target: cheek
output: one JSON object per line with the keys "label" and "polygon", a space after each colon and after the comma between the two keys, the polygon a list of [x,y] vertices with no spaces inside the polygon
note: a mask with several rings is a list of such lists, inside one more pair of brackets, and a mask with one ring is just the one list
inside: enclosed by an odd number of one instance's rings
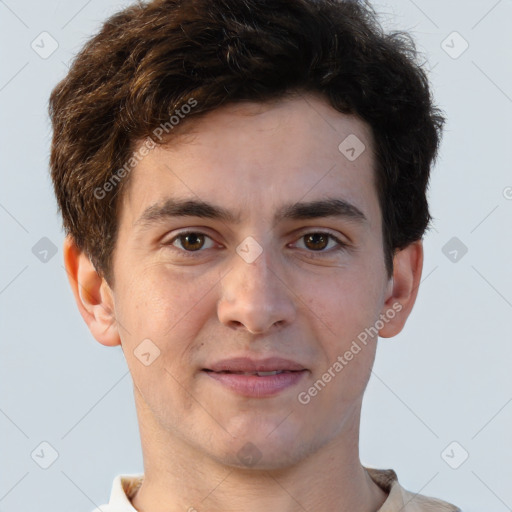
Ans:
{"label": "cheek", "polygon": [[348,269],[316,280],[316,284],[313,288],[310,282],[305,282],[301,284],[306,300],[302,301],[307,307],[303,312],[309,316],[314,315],[318,321],[319,328],[324,327],[318,332],[325,332],[327,336],[335,340],[335,349],[342,349],[346,344],[366,328],[373,324],[378,317],[381,306],[382,290],[361,266],[361,272],[355,272]]}
{"label": "cheek", "polygon": [[190,388],[190,370],[193,352],[198,335],[213,307],[210,293],[214,293],[216,279],[206,276],[193,278],[185,272],[170,271],[165,265],[160,264],[147,267],[126,279],[116,292],[116,317],[121,327],[123,351],[135,385],[156,416],[165,418],[170,408],[189,408],[193,403],[181,387]]}
{"label": "cheek", "polygon": [[318,393],[317,407],[334,408],[341,414],[345,407],[361,396],[368,382],[375,357],[377,338],[371,338],[368,334],[368,330],[378,318],[381,305],[382,291],[362,265],[360,270],[339,272],[338,275],[318,282],[320,286],[306,288],[308,295],[307,303],[309,311],[308,316],[316,322],[315,331],[324,356],[312,379],[313,385],[317,387],[311,390],[314,394],[316,389],[324,389],[321,381],[326,382],[324,391]]}
{"label": "cheek", "polygon": [[[362,287],[361,283],[347,277],[310,298],[310,303],[315,312],[314,318],[320,319],[315,330],[319,334],[317,341],[321,348],[323,356],[308,384],[309,388],[300,390],[312,398],[312,405],[320,415],[325,409],[334,418],[342,417],[348,407],[361,397],[367,385],[375,357],[377,339],[368,337],[366,329],[373,325],[378,315],[378,299],[371,293],[372,287]],[[320,327],[328,324],[329,329]]]}
{"label": "cheek", "polygon": [[205,305],[210,302],[208,293],[214,293],[216,279],[212,276],[193,276],[188,272],[170,271],[165,264],[156,264],[145,268],[129,278],[116,297],[116,317],[125,328],[124,342],[132,348],[146,338],[152,339],[161,351],[170,357],[184,351],[201,325],[201,318],[205,313]]}

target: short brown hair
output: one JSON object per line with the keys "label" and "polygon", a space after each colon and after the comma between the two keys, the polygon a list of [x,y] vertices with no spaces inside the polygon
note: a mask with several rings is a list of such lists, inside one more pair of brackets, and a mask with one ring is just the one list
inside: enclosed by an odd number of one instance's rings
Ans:
{"label": "short brown hair", "polygon": [[[131,158],[136,144],[169,121],[171,115],[193,98],[197,105],[187,114],[185,123],[230,102],[277,100],[294,91],[320,93],[339,112],[357,115],[370,125],[375,141],[376,173],[375,180],[383,218],[384,253],[388,275],[392,275],[394,251],[422,238],[430,220],[426,194],[431,166],[436,156],[444,119],[433,103],[426,74],[418,63],[414,42],[403,32],[384,33],[372,8],[361,1],[327,0],[156,0],[150,3],[140,2],[110,17],[75,58],[67,76],[52,91],[49,104],[53,133],[50,162],[52,179],[65,230],[90,258],[99,273],[112,283],[111,258],[116,242],[119,196],[129,177],[125,178],[116,186],[107,186]],[[169,135],[160,141],[167,143],[178,130],[168,130]]]}

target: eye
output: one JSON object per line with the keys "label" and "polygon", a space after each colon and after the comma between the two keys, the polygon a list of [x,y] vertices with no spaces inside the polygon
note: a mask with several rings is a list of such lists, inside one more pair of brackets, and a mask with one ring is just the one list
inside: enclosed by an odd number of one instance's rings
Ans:
{"label": "eye", "polygon": [[[295,244],[311,253],[328,253],[340,251],[345,249],[348,245],[332,234],[327,232],[310,232],[301,236]],[[187,231],[179,233],[163,245],[171,246],[180,252],[186,254],[197,252],[201,252],[202,249],[210,249],[215,247],[215,242],[206,234],[196,231]]]}
{"label": "eye", "polygon": [[[182,249],[188,252],[197,252],[204,248],[208,249],[214,246],[213,242],[211,238],[203,233],[190,231],[188,232],[184,232],[179,234],[169,241],[166,245],[171,245],[180,249]],[[208,239],[210,242],[208,245]]]}
{"label": "eye", "polygon": [[330,249],[339,250],[343,250],[347,245],[330,233],[324,232],[311,232],[313,233],[308,233],[302,236],[299,240],[304,242],[304,246],[311,251],[316,252],[330,252],[330,250],[325,250],[326,248]]}

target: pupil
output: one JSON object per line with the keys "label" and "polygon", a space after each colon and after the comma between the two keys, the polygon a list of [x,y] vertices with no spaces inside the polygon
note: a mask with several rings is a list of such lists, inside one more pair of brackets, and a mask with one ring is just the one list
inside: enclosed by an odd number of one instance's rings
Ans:
{"label": "pupil", "polygon": [[193,250],[195,249],[199,249],[202,245],[201,235],[193,234],[188,234],[184,236],[185,240],[185,247]]}
{"label": "pupil", "polygon": [[[313,235],[308,235],[307,239],[307,243],[310,242],[314,245],[316,245],[317,246],[312,248],[315,249],[322,249],[326,247],[327,243],[327,237],[321,234],[311,234]],[[321,247],[317,247],[320,242]]]}

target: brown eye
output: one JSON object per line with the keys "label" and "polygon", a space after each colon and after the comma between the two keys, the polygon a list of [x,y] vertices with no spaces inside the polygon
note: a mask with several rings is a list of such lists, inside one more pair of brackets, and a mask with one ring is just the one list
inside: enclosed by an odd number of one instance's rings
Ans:
{"label": "brown eye", "polygon": [[179,241],[181,246],[188,251],[196,251],[200,249],[204,246],[205,240],[205,236],[201,234],[197,233],[188,233],[177,236],[175,240]]}
{"label": "brown eye", "polygon": [[328,244],[330,236],[322,233],[314,233],[303,236],[305,244],[309,249],[316,250],[323,250]]}
{"label": "brown eye", "polygon": [[347,249],[348,245],[334,235],[328,232],[316,231],[318,232],[310,232],[300,237],[297,243],[299,247],[300,247],[308,252],[310,256],[318,257],[331,256]]}

